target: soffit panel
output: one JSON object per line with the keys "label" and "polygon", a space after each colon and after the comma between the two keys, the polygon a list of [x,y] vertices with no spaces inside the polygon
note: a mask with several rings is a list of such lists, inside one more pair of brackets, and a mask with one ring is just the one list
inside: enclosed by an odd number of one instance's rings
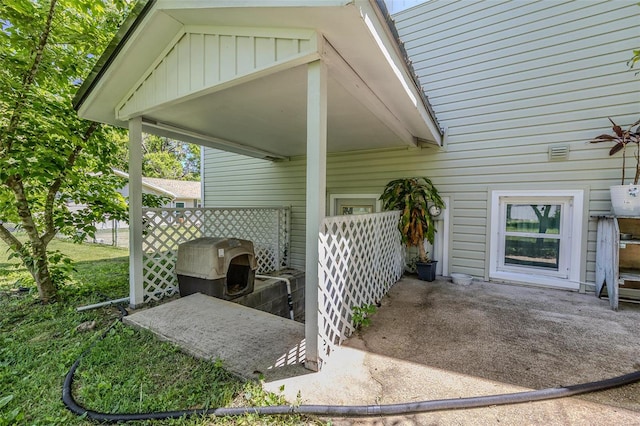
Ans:
{"label": "soffit panel", "polygon": [[[177,4],[175,9],[168,7],[163,11],[179,21],[195,24],[224,25],[224,22],[233,22],[241,27],[255,25],[256,16],[262,25],[275,27],[290,26],[292,22],[304,22],[304,27],[315,29],[321,34],[341,53],[354,68],[363,80],[371,86],[390,109],[402,118],[408,131],[418,138],[441,142],[440,130],[430,117],[418,91],[405,67],[396,41],[388,35],[387,24],[379,18],[367,0],[359,1],[289,1],[283,0],[278,5],[302,4],[300,7],[260,7],[266,2],[254,1],[245,2],[255,7],[252,14],[241,8],[207,7],[206,3],[196,3],[200,6],[190,10]],[[309,7],[322,5],[326,7]]]}
{"label": "soffit panel", "polygon": [[[306,66],[299,66],[263,78],[184,102],[179,105],[160,109],[145,116],[150,120],[247,146],[286,157],[306,154],[306,106],[307,72]],[[328,87],[328,149],[332,152],[371,149],[393,146],[406,146],[381,121],[374,119],[366,106],[349,94],[338,81],[329,76]]]}

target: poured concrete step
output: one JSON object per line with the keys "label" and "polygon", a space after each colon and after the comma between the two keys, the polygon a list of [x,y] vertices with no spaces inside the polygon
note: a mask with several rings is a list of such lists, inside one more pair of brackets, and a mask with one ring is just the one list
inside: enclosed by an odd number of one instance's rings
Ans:
{"label": "poured concrete step", "polygon": [[197,293],[148,309],[135,312],[124,318],[126,324],[149,330],[161,338],[179,346],[186,352],[203,359],[214,360],[221,359],[226,369],[245,378],[257,378],[261,376],[279,376],[278,370],[303,369],[305,332],[303,324],[231,302],[207,296]]}

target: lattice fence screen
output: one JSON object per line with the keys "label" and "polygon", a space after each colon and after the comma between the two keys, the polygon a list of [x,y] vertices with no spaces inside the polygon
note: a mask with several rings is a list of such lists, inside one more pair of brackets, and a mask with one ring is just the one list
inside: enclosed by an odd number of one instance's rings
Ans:
{"label": "lattice fence screen", "polygon": [[352,308],[378,302],[401,277],[404,264],[404,252],[398,227],[400,211],[373,214],[329,217],[325,219],[321,226],[319,239],[319,336],[321,347],[321,357],[326,358],[335,346],[340,345],[354,330],[352,315]]}
{"label": "lattice fence screen", "polygon": [[143,260],[144,302],[170,296],[178,292],[178,287],[175,266],[179,244],[200,237],[225,237],[251,240],[254,244],[258,266],[258,273],[262,274],[288,267],[290,213],[288,208],[191,208],[165,209],[143,209],[143,218],[145,225],[143,240]]}

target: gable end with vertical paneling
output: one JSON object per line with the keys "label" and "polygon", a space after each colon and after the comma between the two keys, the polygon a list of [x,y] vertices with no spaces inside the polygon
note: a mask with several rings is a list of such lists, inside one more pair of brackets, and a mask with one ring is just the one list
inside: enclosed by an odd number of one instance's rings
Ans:
{"label": "gable end with vertical paneling", "polygon": [[203,27],[193,26],[184,28],[183,32],[176,36],[175,42],[156,60],[134,87],[120,103],[116,109],[117,118],[124,120],[177,100],[207,94],[216,88],[221,89],[237,80],[291,63],[291,66],[308,61],[308,57],[317,55],[318,44],[315,31],[300,29],[214,27]]}

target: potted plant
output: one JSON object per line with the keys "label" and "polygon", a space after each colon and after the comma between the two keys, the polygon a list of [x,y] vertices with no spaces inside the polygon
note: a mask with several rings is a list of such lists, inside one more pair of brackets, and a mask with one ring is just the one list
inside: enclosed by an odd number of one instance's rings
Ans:
{"label": "potted plant", "polygon": [[[610,156],[622,151],[621,184],[610,187],[610,191],[613,213],[619,216],[636,216],[640,215],[640,187],[638,184],[640,177],[640,119],[624,130],[610,118],[608,119],[612,124],[613,134],[603,134],[595,138],[591,143],[609,142],[614,144],[609,153]],[[635,148],[632,154],[635,159],[635,165],[634,176],[629,185],[625,184],[627,151],[629,145]],[[634,131],[634,126],[638,126]]]}
{"label": "potted plant", "polygon": [[444,207],[444,203],[433,183],[427,177],[413,177],[393,180],[387,184],[380,198],[383,203],[383,210],[401,210],[399,225],[402,241],[407,247],[417,247],[419,252],[416,267],[420,279],[431,281],[435,280],[435,270],[436,262],[428,258],[424,245],[425,238],[432,245],[435,237],[435,222],[433,216],[429,213],[429,209],[434,207],[438,211]]}

